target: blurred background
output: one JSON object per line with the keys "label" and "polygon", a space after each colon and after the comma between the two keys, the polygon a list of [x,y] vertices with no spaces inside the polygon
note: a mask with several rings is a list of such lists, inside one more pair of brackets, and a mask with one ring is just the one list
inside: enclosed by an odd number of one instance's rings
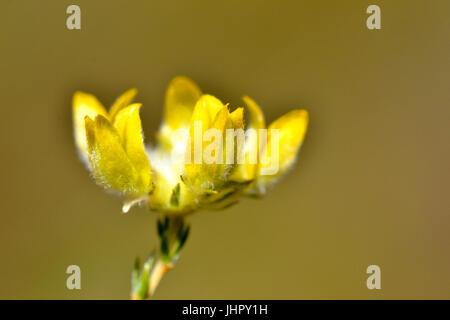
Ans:
{"label": "blurred background", "polygon": [[[2,0],[0,14],[0,133],[1,149],[0,172],[0,299],[128,299],[130,288],[130,275],[136,255],[145,258],[158,243],[156,235],[156,214],[137,207],[122,216],[120,199],[109,195],[95,185],[77,155],[72,137],[71,98],[76,89],[93,93],[108,107],[126,88],[139,88],[138,101],[144,104],[141,113],[146,138],[149,142],[160,124],[166,86],[174,75],[189,75],[204,90],[235,106],[242,106],[241,95],[248,94],[260,104],[269,122],[293,108],[306,108],[310,113],[310,126],[296,168],[262,200],[243,199],[239,205],[220,212],[201,212],[191,217],[191,235],[175,269],[165,276],[154,298],[160,299],[382,299],[450,299],[450,154],[449,141],[450,1],[438,1],[142,1],[38,1]],[[65,268],[73,263],[81,267],[81,290],[67,290]],[[382,30],[366,29],[366,9],[371,3],[380,5]],[[381,290],[367,290],[365,269],[373,263],[381,267]],[[72,3],[81,7],[81,30],[66,29],[66,8]]]}

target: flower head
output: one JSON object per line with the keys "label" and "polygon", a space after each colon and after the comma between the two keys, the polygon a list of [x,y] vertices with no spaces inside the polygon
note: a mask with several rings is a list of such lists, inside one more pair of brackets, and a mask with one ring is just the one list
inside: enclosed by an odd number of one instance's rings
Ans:
{"label": "flower head", "polygon": [[243,97],[245,106],[231,111],[228,104],[224,104],[214,96],[202,93],[198,86],[187,77],[176,77],[170,83],[166,93],[164,119],[156,137],[156,143],[146,148],[144,144],[139,113],[141,104],[132,102],[137,92],[134,88],[122,94],[108,112],[94,96],[76,91],[73,100],[73,117],[75,142],[81,158],[86,164],[96,182],[109,190],[115,191],[125,198],[123,212],[127,211],[134,203],[146,203],[151,210],[172,214],[185,214],[202,208],[221,209],[236,203],[239,196],[250,196],[261,195],[293,165],[307,129],[308,113],[304,110],[294,110],[277,119],[266,128],[264,116],[258,105],[249,97]]}

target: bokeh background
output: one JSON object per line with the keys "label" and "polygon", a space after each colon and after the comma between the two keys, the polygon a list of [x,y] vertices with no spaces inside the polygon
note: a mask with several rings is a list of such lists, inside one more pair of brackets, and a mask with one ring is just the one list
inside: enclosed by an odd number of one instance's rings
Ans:
{"label": "bokeh background", "polygon": [[[97,188],[78,159],[72,138],[71,97],[75,90],[91,92],[109,106],[122,91],[134,86],[140,90],[138,101],[145,103],[141,113],[147,142],[157,130],[161,118],[165,89],[172,76],[186,75],[194,79],[205,92],[211,93],[234,106],[241,105],[241,95],[249,94],[261,105],[269,121],[294,108],[306,108],[310,113],[310,127],[295,169],[263,200],[244,199],[239,205],[222,212],[201,212],[191,217],[192,232],[176,268],[164,278],[154,298],[161,299],[337,299],[450,298],[450,154],[449,141],[450,1],[438,1],[172,1],[38,1],[2,0],[0,14],[0,143],[0,299],[128,299],[130,288],[130,273],[136,256],[144,257],[158,244],[155,232],[156,214],[135,207],[128,215],[120,215],[121,201]],[[371,4],[381,5],[382,30],[369,31],[366,27],[366,7]],[[66,267],[72,263],[81,266],[82,290],[66,290]],[[66,29],[66,7],[72,3],[81,6],[82,30]],[[370,291],[365,287],[367,265],[380,265],[382,289]]]}

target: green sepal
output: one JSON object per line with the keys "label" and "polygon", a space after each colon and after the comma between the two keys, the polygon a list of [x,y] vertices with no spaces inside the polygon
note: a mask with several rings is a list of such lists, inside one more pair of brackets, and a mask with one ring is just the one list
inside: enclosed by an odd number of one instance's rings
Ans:
{"label": "green sepal", "polygon": [[170,197],[170,202],[171,206],[178,207],[179,203],[180,195],[180,183],[178,183],[174,188],[172,192],[171,199]]}
{"label": "green sepal", "polygon": [[169,246],[167,237],[165,233],[160,237],[161,239],[161,253],[160,251],[161,260],[166,264],[170,263],[171,261],[171,259],[169,253]]}
{"label": "green sepal", "polygon": [[149,294],[149,284],[150,274],[153,268],[155,260],[155,253],[153,252],[147,259],[143,265],[142,272],[139,271],[140,267],[139,258],[136,259],[135,266],[132,275],[132,291],[135,297],[135,299],[140,300],[147,299]]}
{"label": "green sepal", "polygon": [[179,230],[178,231],[176,240],[173,246],[172,247],[170,254],[170,259],[172,263],[176,262],[179,256],[181,250],[184,245],[185,244],[189,234],[190,228],[189,224],[185,226],[184,223],[182,223]]}
{"label": "green sepal", "polygon": [[179,247],[178,251],[180,251],[184,245],[188,237],[190,229],[190,227],[188,224],[184,230],[181,227],[180,230],[178,238],[179,243]]}

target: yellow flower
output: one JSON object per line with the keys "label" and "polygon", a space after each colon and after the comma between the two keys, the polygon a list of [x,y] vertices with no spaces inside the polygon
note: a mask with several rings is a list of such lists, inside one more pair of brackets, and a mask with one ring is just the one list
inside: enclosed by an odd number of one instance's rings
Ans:
{"label": "yellow flower", "polygon": [[108,189],[117,191],[125,197],[124,212],[128,211],[131,205],[142,202],[146,203],[151,210],[172,214],[185,214],[202,208],[219,209],[235,204],[239,196],[260,195],[293,165],[307,129],[308,113],[304,110],[293,110],[276,120],[266,128],[264,117],[260,108],[250,97],[244,97],[245,108],[236,108],[231,112],[228,104],[224,104],[214,96],[202,93],[198,86],[187,77],[176,77],[170,83],[166,93],[164,118],[156,137],[156,144],[149,148],[144,147],[139,111],[141,104],[131,103],[137,92],[134,88],[120,96],[108,112],[93,95],[76,92],[73,99],[73,113],[75,141],[81,158],[87,165],[97,183]]}

